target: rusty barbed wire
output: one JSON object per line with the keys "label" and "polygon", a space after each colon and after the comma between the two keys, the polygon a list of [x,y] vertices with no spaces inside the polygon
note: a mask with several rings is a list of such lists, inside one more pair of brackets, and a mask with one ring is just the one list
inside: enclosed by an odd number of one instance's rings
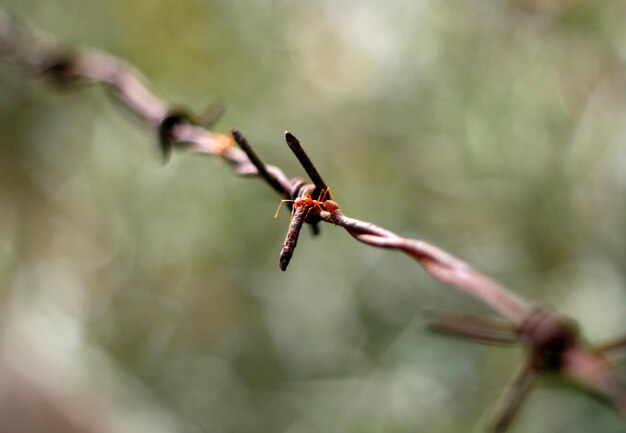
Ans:
{"label": "rusty barbed wire", "polygon": [[490,431],[497,433],[506,432],[538,376],[561,374],[600,399],[614,403],[624,417],[626,413],[626,385],[610,372],[611,363],[607,360],[610,353],[618,347],[625,344],[624,338],[603,346],[591,347],[583,341],[576,321],[544,308],[537,308],[520,325],[464,314],[427,312],[428,327],[433,331],[486,344],[507,345],[521,343],[525,346],[526,358],[520,365],[509,385],[508,389],[502,396],[494,412]]}
{"label": "rusty barbed wire", "polygon": [[[300,178],[289,178],[279,167],[264,164],[240,131],[232,130],[232,137],[212,132],[208,129],[224,110],[221,105],[210,106],[205,116],[195,116],[176,106],[169,104],[151,90],[140,72],[119,58],[92,48],[69,48],[59,43],[53,38],[16,21],[0,10],[0,58],[15,63],[29,73],[47,75],[61,85],[101,84],[117,101],[146,122],[156,131],[165,161],[175,148],[197,153],[219,156],[230,164],[234,171],[241,176],[258,176],[287,201],[292,211],[289,229],[280,254],[279,265],[285,271],[295,251],[301,227],[307,222],[315,234],[319,233],[318,223],[323,221],[342,227],[359,242],[375,247],[402,251],[415,259],[437,280],[460,290],[482,302],[507,319],[503,322],[461,314],[442,313],[430,314],[426,318],[432,330],[485,343],[500,344],[523,343],[527,357],[519,368],[499,404],[490,431],[500,433],[507,430],[530,390],[535,376],[546,374],[559,374],[573,381],[581,388],[613,404],[622,414],[626,416],[626,386],[611,370],[613,365],[610,359],[626,353],[626,337],[593,348],[584,342],[574,322],[544,308],[538,308],[453,255],[425,241],[409,239],[374,224],[345,216],[340,209],[326,209],[319,196],[330,190],[297,139],[289,131],[285,135],[286,141],[313,183]],[[296,198],[308,195],[317,206],[294,206]],[[241,149],[230,146],[235,141]]]}

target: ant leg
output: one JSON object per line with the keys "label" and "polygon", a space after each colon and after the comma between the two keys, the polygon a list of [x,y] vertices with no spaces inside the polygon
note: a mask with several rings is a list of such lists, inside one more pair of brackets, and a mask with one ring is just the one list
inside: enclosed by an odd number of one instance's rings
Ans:
{"label": "ant leg", "polygon": [[333,200],[332,191],[331,193],[330,187],[326,187],[320,194],[320,196],[318,200],[321,202],[323,202],[327,200]]}
{"label": "ant leg", "polygon": [[[281,202],[279,204],[274,216],[275,220],[277,218],[280,211],[284,203],[289,202],[293,202],[293,200],[281,200]],[[293,210],[292,213],[293,215]]]}
{"label": "ant leg", "polygon": [[318,202],[323,202],[326,198],[327,194],[327,190],[326,188],[322,190],[321,191],[318,197]]}
{"label": "ant leg", "polygon": [[317,208],[321,211],[325,211],[324,210],[320,202],[320,201],[315,200],[311,200],[311,204],[307,204],[308,209],[306,214],[305,215],[304,219],[306,219],[311,211],[312,209]]}
{"label": "ant leg", "polygon": [[334,224],[336,224],[336,223],[332,217],[332,212],[325,209],[322,209],[322,206],[318,204],[318,207],[319,205],[321,211],[328,213],[328,217],[330,221]]}
{"label": "ant leg", "polygon": [[313,208],[314,207],[316,206],[313,205],[309,205],[306,207],[308,207],[307,211],[304,216],[303,220],[306,220],[307,219],[309,214]]}

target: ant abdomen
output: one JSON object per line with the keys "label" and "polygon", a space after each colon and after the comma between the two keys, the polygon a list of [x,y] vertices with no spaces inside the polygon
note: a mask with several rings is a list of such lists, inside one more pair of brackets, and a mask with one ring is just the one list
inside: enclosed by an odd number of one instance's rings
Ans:
{"label": "ant abdomen", "polygon": [[326,211],[331,212],[335,211],[335,210],[339,209],[339,205],[335,202],[332,200],[325,200],[323,203],[323,207],[324,207]]}

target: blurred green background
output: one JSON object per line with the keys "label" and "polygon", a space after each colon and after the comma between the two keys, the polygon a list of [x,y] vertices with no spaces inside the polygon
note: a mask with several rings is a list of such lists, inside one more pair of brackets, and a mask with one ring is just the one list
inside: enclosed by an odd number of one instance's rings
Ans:
{"label": "blurred green background", "polygon": [[[493,314],[477,302],[431,279],[416,263],[403,255],[361,246],[340,229],[325,224],[318,239],[304,231],[288,272],[279,272],[277,260],[289,216],[272,219],[279,198],[261,181],[238,178],[221,160],[181,154],[162,168],[155,132],[129,118],[99,88],[60,89],[7,63],[0,63],[0,423],[1,432],[296,432],[480,432],[521,356],[520,350],[482,347],[425,333],[421,310],[431,308]],[[392,1],[180,0],[0,0],[0,6],[69,43],[98,47],[128,60],[146,75],[155,91],[175,103],[200,111],[215,100],[226,101],[229,110],[215,130],[241,129],[264,159],[294,176],[304,174],[282,140],[285,129],[299,137],[325,177],[344,213],[444,247],[524,296],[577,318],[590,341],[601,342],[626,332],[626,7],[625,1],[528,0],[396,0]],[[520,417],[514,432],[622,432],[625,425],[611,409],[556,383],[537,388]]]}

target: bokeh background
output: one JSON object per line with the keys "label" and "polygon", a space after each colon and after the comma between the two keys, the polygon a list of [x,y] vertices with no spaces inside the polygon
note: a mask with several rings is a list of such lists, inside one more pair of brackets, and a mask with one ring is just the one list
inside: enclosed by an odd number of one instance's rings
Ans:
{"label": "bokeh background", "polygon": [[[326,225],[317,239],[304,232],[288,272],[279,272],[277,258],[289,215],[272,219],[279,198],[263,182],[236,177],[221,160],[180,153],[163,168],[154,131],[130,118],[98,88],[61,89],[5,63],[0,64],[0,432],[123,432],[144,433],[480,432],[521,356],[519,349],[484,347],[427,334],[421,312],[429,308],[493,314],[479,303],[431,279],[415,262],[400,254],[361,246],[338,228]],[[241,129],[265,159],[295,176],[304,174],[281,138],[286,129],[300,138],[330,185],[344,213],[440,245],[527,297],[578,319],[590,341],[601,342],[626,333],[626,5],[619,1],[535,0],[410,0],[378,1],[192,0],[0,0],[0,6],[69,43],[101,48],[128,60],[145,74],[155,91],[171,101],[199,112],[216,99],[227,103],[228,111],[216,130]],[[613,410],[556,382],[541,383],[521,414],[514,432],[622,432],[625,427]]]}

